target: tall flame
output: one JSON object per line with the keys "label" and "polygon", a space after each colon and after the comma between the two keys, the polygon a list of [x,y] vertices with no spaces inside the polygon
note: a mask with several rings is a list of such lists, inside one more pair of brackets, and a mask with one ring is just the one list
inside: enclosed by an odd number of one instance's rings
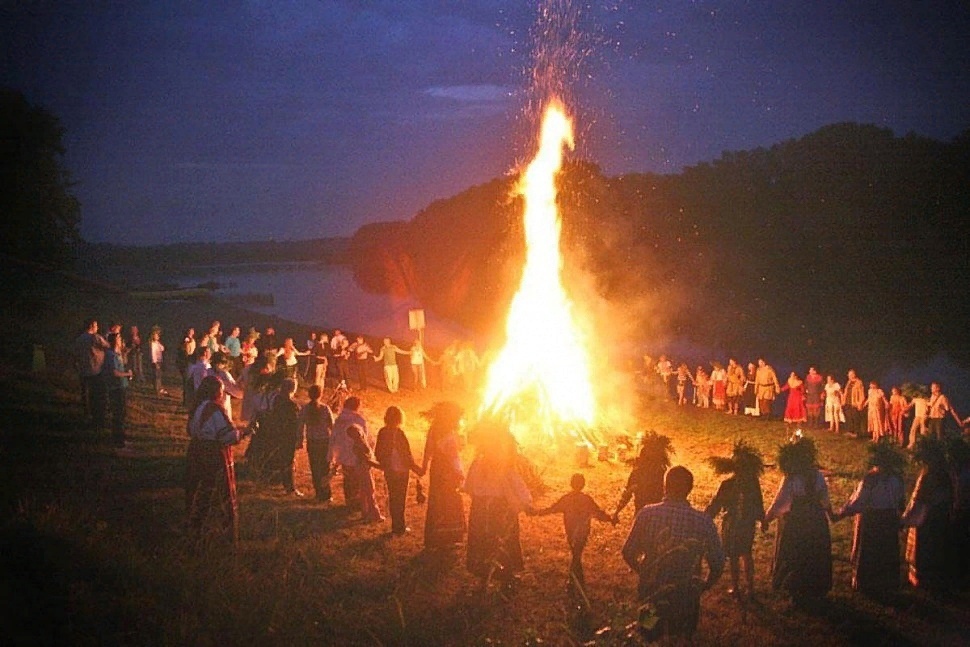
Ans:
{"label": "tall flame", "polygon": [[511,303],[506,326],[506,343],[488,369],[481,414],[494,414],[516,409],[522,400],[530,404],[529,423],[551,435],[565,426],[576,431],[590,427],[594,419],[594,399],[589,361],[583,339],[573,317],[572,305],[561,281],[562,258],[560,248],[561,221],[557,208],[556,176],[561,166],[564,147],[574,148],[572,126],[560,101],[554,99],[546,108],[542,122],[538,152],[525,171],[516,190],[525,198],[524,221],[526,257],[520,286]]}

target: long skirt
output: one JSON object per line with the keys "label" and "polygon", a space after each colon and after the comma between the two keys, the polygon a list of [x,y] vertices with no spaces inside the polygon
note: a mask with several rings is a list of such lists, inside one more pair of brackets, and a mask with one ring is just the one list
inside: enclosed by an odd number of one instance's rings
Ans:
{"label": "long skirt", "polygon": [[431,548],[449,546],[461,542],[466,530],[463,501],[458,489],[460,484],[455,475],[435,472],[432,461],[432,472],[429,479],[428,506],[425,527],[425,546]]}
{"label": "long skirt", "polygon": [[365,523],[384,521],[384,517],[377,504],[375,496],[375,487],[371,467],[366,464],[358,465],[357,476],[359,482],[359,486],[358,490],[362,515],[362,519]]}
{"label": "long skirt", "polygon": [[205,524],[214,510],[224,537],[231,542],[238,541],[238,502],[236,492],[236,482],[231,447],[214,442],[192,439],[188,445],[185,494],[189,530],[197,539],[201,538]]}
{"label": "long skirt", "polygon": [[832,564],[830,531],[824,510],[816,504],[795,500],[790,512],[779,520],[772,571],[773,588],[787,590],[794,600],[822,597],[832,588]]}
{"label": "long skirt", "polygon": [[970,508],[966,507],[955,512],[950,526],[951,530],[949,544],[954,584],[962,591],[970,590],[970,551],[968,547],[970,543]]}
{"label": "long skirt", "polygon": [[507,497],[473,496],[470,509],[466,563],[468,571],[480,577],[489,579],[493,577],[500,581],[508,581],[514,573],[524,568],[520,542],[518,513],[509,503]]}
{"label": "long skirt", "polygon": [[890,592],[897,590],[900,583],[900,566],[899,515],[894,509],[872,509],[856,515],[851,560],[853,567],[852,588],[858,591],[871,594]]}
{"label": "long skirt", "polygon": [[908,579],[913,586],[931,590],[943,589],[948,578],[947,549],[947,541],[949,533],[948,513],[946,504],[938,504],[929,511],[924,522],[918,527],[910,528],[907,539],[906,556],[908,567]]}

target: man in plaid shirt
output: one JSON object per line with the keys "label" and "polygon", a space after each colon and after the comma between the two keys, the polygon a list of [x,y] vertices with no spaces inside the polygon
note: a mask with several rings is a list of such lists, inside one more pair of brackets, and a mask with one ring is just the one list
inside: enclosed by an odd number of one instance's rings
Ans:
{"label": "man in plaid shirt", "polygon": [[[723,571],[725,556],[714,523],[710,517],[690,506],[687,497],[693,486],[693,474],[683,466],[674,466],[667,471],[664,481],[664,497],[661,503],[645,506],[637,514],[632,528],[622,550],[623,559],[639,576],[638,594],[641,602],[641,626],[653,630],[659,635],[684,633],[690,635],[695,631],[699,617],[700,595],[718,580]],[[706,560],[709,572],[706,580],[700,579],[702,557]]]}

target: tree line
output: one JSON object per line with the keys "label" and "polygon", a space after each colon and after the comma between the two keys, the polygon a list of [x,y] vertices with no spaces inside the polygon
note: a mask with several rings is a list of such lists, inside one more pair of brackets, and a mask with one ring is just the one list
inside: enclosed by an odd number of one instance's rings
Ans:
{"label": "tree line", "polygon": [[[892,359],[917,361],[931,353],[948,351],[961,361],[969,361],[965,328],[968,312],[964,284],[970,236],[963,221],[970,212],[970,130],[946,143],[914,135],[897,137],[887,128],[844,122],[768,148],[723,153],[718,159],[669,175],[641,174],[607,177],[595,163],[572,161],[559,178],[567,286],[573,273],[594,277],[597,292],[639,321],[632,337],[641,340],[686,338],[726,351],[757,348],[762,352],[777,352],[794,362],[839,356],[847,349],[864,349],[872,356],[892,354]],[[475,330],[488,331],[502,321],[524,258],[520,198],[512,197],[516,177],[500,178],[427,206],[410,221],[370,225],[359,229],[350,246],[359,281],[370,289],[384,292],[402,286],[418,294],[430,308]]]}

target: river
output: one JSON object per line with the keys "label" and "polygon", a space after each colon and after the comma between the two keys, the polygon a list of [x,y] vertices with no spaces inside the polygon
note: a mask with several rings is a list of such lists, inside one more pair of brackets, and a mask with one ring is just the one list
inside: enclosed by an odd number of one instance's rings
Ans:
{"label": "river", "polygon": [[[298,323],[318,327],[329,332],[335,327],[378,337],[389,336],[397,340],[408,339],[416,334],[409,330],[409,310],[423,307],[416,298],[400,298],[364,292],[357,283],[348,267],[310,263],[274,263],[268,264],[194,266],[175,276],[166,277],[182,288],[216,283],[215,296],[229,300],[237,300],[242,307]],[[456,339],[468,339],[470,335],[456,324],[436,317],[425,309],[425,342],[433,346],[444,346]],[[271,304],[264,300],[264,296],[271,296]]]}

